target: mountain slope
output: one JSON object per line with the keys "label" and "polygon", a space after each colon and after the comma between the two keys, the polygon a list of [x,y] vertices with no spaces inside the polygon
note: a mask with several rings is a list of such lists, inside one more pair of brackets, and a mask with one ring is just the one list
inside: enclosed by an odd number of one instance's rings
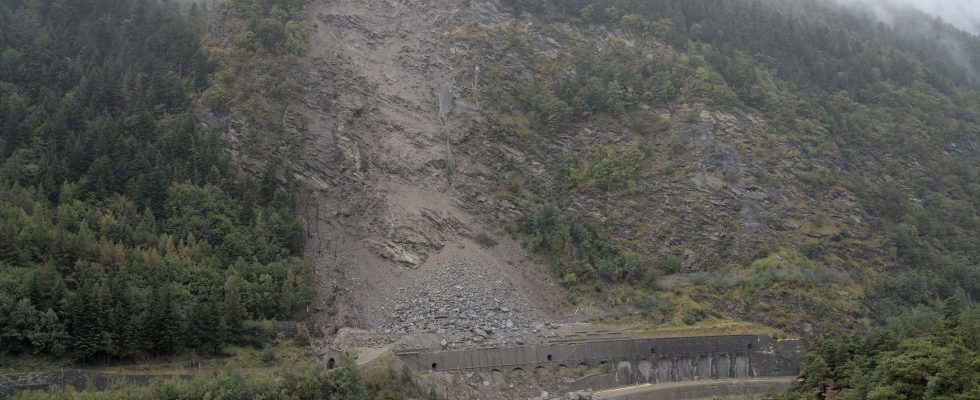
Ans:
{"label": "mountain slope", "polygon": [[[676,326],[746,319],[788,331],[812,334],[840,324],[855,326],[871,316],[951,296],[974,298],[978,292],[976,59],[957,62],[937,44],[947,38],[975,50],[977,39],[945,26],[935,27],[938,37],[909,35],[819,2],[802,1],[775,6],[756,1],[696,2],[441,2],[313,2],[309,18],[313,38],[299,101],[284,113],[284,136],[266,149],[282,154],[289,173],[312,188],[310,257],[319,260],[321,330],[330,337],[342,326],[372,327],[384,321],[400,284],[436,271],[445,260],[486,259],[538,309],[580,311],[573,319],[634,319]],[[560,305],[542,299],[564,298]]]}
{"label": "mountain slope", "polygon": [[[534,145],[521,145],[549,167],[545,174],[528,174],[545,188],[530,197],[544,203],[554,202],[569,215],[589,214],[664,274],[662,286],[673,291],[666,303],[690,294],[697,304],[689,320],[704,314],[734,314],[794,330],[807,330],[815,316],[831,314],[849,321],[887,309],[898,310],[933,297],[976,296],[977,257],[976,236],[977,107],[976,58],[963,65],[936,43],[946,36],[976,49],[975,37],[940,27],[938,37],[907,35],[815,2],[799,2],[775,8],[754,1],[711,2],[620,2],[517,2],[511,5],[530,20],[491,31],[499,46],[489,70],[497,72],[491,96],[499,101],[484,113],[491,118],[487,134]],[[613,283],[618,280],[588,253],[583,266],[561,271]],[[559,239],[564,244],[543,246],[559,258],[570,256],[562,247],[576,241]],[[559,237],[561,232],[524,227],[532,236]],[[631,286],[608,299],[635,292]]]}

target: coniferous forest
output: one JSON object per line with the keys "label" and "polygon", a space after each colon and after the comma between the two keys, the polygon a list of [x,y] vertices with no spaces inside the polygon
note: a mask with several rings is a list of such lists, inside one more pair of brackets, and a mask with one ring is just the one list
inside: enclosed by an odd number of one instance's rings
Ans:
{"label": "coniferous forest", "polygon": [[175,2],[144,0],[88,1],[7,1],[0,3],[0,221],[0,351],[15,354],[44,354],[69,357],[82,362],[143,358],[193,349],[203,354],[213,353],[225,344],[252,340],[262,320],[289,320],[301,313],[313,298],[309,268],[299,256],[304,243],[293,192],[276,181],[273,167],[260,179],[244,174],[222,151],[214,136],[197,128],[194,97],[207,87],[214,68],[202,52],[202,10]]}

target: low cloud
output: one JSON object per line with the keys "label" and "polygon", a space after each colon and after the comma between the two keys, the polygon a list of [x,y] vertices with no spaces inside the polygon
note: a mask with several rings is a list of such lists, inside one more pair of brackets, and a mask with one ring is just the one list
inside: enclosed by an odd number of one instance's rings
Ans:
{"label": "low cloud", "polygon": [[[946,50],[952,62],[963,68],[965,72],[975,77],[980,77],[980,16],[980,0],[831,0],[862,13],[871,13],[883,22],[892,26],[901,33],[929,38],[938,46]],[[958,34],[946,29],[936,29],[932,24],[923,24],[921,19],[909,18],[910,9],[934,16],[966,33]],[[975,39],[970,39],[971,34]]]}
{"label": "low cloud", "polygon": [[975,34],[980,34],[980,0],[838,0],[840,3],[865,7],[872,11],[883,21],[887,23],[893,23],[895,12],[907,8],[912,8],[940,18],[946,22],[962,30]]}

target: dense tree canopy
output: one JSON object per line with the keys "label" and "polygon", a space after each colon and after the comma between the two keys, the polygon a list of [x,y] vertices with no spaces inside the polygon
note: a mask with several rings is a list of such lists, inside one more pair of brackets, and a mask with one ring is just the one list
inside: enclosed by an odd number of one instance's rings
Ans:
{"label": "dense tree canopy", "polygon": [[[182,10],[176,2],[148,0],[84,1],[6,1],[0,2],[0,236],[0,352],[68,354],[77,359],[135,358],[175,352],[190,346],[206,353],[248,336],[253,319],[292,319],[313,297],[309,268],[299,257],[304,243],[292,191],[281,188],[271,167],[265,180],[252,179],[232,164],[212,136],[199,129],[193,112],[195,95],[208,87],[212,66],[201,51],[202,29],[198,6]],[[280,40],[276,34],[263,35],[279,45],[288,41],[288,32]]]}
{"label": "dense tree canopy", "polygon": [[795,385],[785,398],[790,399],[972,399],[980,397],[980,315],[976,309],[963,309],[959,301],[953,300],[945,303],[940,311],[919,309],[892,320],[901,324],[889,324],[862,334],[849,334],[838,338],[818,341],[807,357],[804,380]]}

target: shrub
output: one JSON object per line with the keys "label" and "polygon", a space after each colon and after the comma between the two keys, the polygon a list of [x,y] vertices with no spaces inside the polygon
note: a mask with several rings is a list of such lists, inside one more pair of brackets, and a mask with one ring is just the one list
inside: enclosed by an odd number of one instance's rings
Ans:
{"label": "shrub", "polygon": [[274,347],[268,345],[264,347],[260,354],[260,360],[264,363],[269,364],[273,364],[277,360],[277,356]]}
{"label": "shrub", "polygon": [[566,288],[570,288],[576,286],[578,283],[578,278],[576,274],[574,273],[567,273],[569,274],[565,274],[562,278],[562,285],[566,287]]}
{"label": "shrub", "polygon": [[672,155],[678,155],[683,153],[686,149],[686,145],[681,137],[675,134],[672,134],[669,139],[668,145],[669,151]]}
{"label": "shrub", "polygon": [[803,255],[812,260],[818,260],[822,259],[824,254],[824,250],[823,246],[820,242],[816,241],[809,241],[800,246],[800,251]]}
{"label": "shrub", "polygon": [[680,271],[681,267],[681,263],[677,257],[673,255],[667,255],[661,258],[657,264],[657,268],[665,274],[674,274]]}

